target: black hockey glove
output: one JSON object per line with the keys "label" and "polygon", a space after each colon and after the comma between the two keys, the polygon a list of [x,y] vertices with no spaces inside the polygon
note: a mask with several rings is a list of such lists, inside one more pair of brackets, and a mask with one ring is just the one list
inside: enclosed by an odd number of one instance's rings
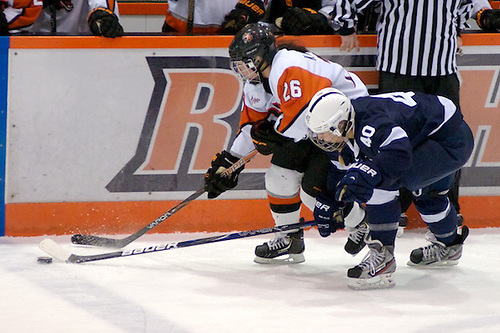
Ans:
{"label": "black hockey glove", "polygon": [[124,33],[123,28],[120,24],[117,16],[113,12],[105,8],[99,7],[91,11],[88,17],[88,23],[91,31],[94,35],[108,37],[112,38],[119,37],[123,36]]}
{"label": "black hockey glove", "polygon": [[234,9],[225,16],[225,19],[222,24],[222,33],[234,35],[246,25],[250,23],[256,23],[264,17],[265,9],[263,1],[259,0],[240,0],[236,5]]}
{"label": "black hockey glove", "polygon": [[239,173],[244,169],[244,165],[242,166],[226,177],[221,175],[222,172],[233,165],[239,158],[232,155],[225,150],[216,154],[213,159],[210,167],[205,174],[205,189],[208,193],[208,198],[212,199],[217,197],[225,191],[233,188],[237,185]]}
{"label": "black hockey glove", "polygon": [[325,34],[333,33],[333,29],[329,25],[326,16],[312,9],[292,7],[287,10],[283,16],[281,23],[281,28],[285,34],[296,35]]}
{"label": "black hockey glove", "polygon": [[337,189],[335,198],[337,201],[348,202],[355,201],[359,203],[366,203],[371,197],[373,195],[374,187],[381,182],[382,178],[381,174],[373,164],[367,161],[363,162],[357,162],[352,164],[343,178],[339,182],[337,185]]}
{"label": "black hockey glove", "polygon": [[263,155],[268,155],[273,154],[277,150],[283,146],[286,142],[292,140],[281,135],[275,131],[274,127],[274,123],[264,119],[258,121],[253,124],[250,132],[254,145],[259,153]]}
{"label": "black hockey glove", "polygon": [[479,27],[484,30],[487,31],[493,31],[500,30],[500,9],[483,9],[477,14],[477,18],[476,19]]}
{"label": "black hockey glove", "polygon": [[344,223],[341,205],[333,199],[320,194],[316,199],[315,207],[313,214],[319,233],[322,237],[326,237],[340,229],[345,228]]}
{"label": "black hockey glove", "polygon": [[7,20],[5,15],[3,11],[1,11],[0,14],[0,36],[5,36],[9,35],[9,28]]}
{"label": "black hockey glove", "polygon": [[73,9],[73,5],[71,0],[43,0],[43,8],[45,8],[49,6],[54,6],[55,9],[65,9],[66,11],[70,11]]}

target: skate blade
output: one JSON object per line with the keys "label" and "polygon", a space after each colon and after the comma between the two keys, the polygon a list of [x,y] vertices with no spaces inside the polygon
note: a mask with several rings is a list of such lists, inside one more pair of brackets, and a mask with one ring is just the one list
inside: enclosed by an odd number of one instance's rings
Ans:
{"label": "skate blade", "polygon": [[458,265],[459,261],[457,260],[448,260],[444,261],[437,261],[432,263],[424,264],[417,264],[410,261],[406,262],[408,266],[417,268],[422,269],[437,269],[441,268],[450,267]]}
{"label": "skate blade", "polygon": [[355,290],[361,290],[382,289],[386,289],[395,287],[395,282],[392,276],[392,273],[388,274],[382,274],[378,276],[371,278],[367,279],[349,278],[348,283],[348,287]]}
{"label": "skate blade", "polygon": [[280,265],[287,264],[297,264],[305,262],[305,258],[304,254],[300,253],[302,254],[289,254],[286,256],[274,258],[264,258],[256,256],[254,259],[254,262],[260,264]]}

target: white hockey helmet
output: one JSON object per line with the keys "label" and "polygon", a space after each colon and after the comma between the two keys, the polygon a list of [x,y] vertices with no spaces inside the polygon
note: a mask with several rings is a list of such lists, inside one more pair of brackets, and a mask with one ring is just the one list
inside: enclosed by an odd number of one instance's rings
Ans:
{"label": "white hockey helmet", "polygon": [[339,143],[335,142],[331,142],[319,139],[318,134],[329,132],[337,136],[345,138],[347,134],[354,124],[354,110],[348,97],[340,91],[334,88],[324,88],[316,93],[310,101],[306,109],[305,121],[309,131],[309,136],[310,140],[323,150],[328,151],[340,150],[345,145],[345,140]]}

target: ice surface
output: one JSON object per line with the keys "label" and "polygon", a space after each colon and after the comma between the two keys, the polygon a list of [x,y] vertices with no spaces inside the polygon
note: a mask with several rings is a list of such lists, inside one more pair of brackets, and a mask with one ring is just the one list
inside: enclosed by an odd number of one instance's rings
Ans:
{"label": "ice surface", "polygon": [[[500,332],[500,228],[489,229],[472,229],[464,247],[464,256],[458,266],[444,269],[417,269],[406,266],[411,249],[426,244],[423,230],[408,231],[396,242],[396,255],[398,268],[395,274],[396,288],[386,290],[354,291],[347,287],[346,269],[360,262],[366,250],[354,258],[342,250],[347,233],[340,231],[328,238],[320,238],[316,230],[306,231],[306,263],[288,266],[259,265],[252,262],[254,247],[270,237],[266,235],[122,258],[117,258],[83,264],[68,264],[55,261],[47,266],[36,262],[37,257],[44,254],[37,246],[44,237],[14,238],[0,237],[0,332],[63,332],[67,333],[90,332],[197,332],[265,333],[272,332],[419,332],[424,333],[447,332]],[[154,234],[144,236],[126,248],[133,248],[209,236],[215,234]],[[113,251],[105,249],[94,249],[70,244],[70,236],[50,237],[74,253],[85,254]]]}

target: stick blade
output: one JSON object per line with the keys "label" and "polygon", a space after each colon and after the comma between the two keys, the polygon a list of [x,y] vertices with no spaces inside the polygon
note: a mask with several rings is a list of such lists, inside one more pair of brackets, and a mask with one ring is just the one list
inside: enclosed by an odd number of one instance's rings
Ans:
{"label": "stick blade", "polygon": [[43,239],[39,245],[39,248],[54,258],[62,262],[68,262],[69,257],[70,259],[71,254],[68,250],[60,246],[54,241],[50,239]]}
{"label": "stick blade", "polygon": [[78,245],[87,245],[104,247],[115,248],[120,248],[128,244],[128,238],[124,239],[125,240],[119,239],[115,239],[97,236],[91,235],[74,234],[71,238],[71,243]]}

